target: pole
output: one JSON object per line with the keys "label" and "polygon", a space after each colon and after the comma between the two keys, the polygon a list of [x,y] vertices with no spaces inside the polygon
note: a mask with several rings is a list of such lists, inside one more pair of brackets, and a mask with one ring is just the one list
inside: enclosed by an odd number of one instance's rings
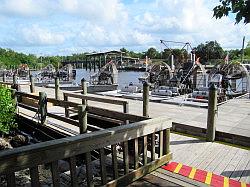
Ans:
{"label": "pole", "polygon": [[[83,78],[81,81],[82,93],[85,97],[87,94],[87,81]],[[86,99],[82,99],[82,103],[83,105],[87,105],[87,103]]]}
{"label": "pole", "polygon": [[14,85],[17,84],[17,75],[15,73],[13,76],[13,83]]}
{"label": "pole", "polygon": [[30,92],[33,93],[35,92],[34,82],[34,78],[33,75],[30,75]]}
{"label": "pole", "polygon": [[78,105],[78,116],[79,122],[80,134],[82,134],[87,132],[87,110],[86,105]]}
{"label": "pole", "polygon": [[243,37],[242,48],[242,52],[241,59],[241,63],[243,63],[244,57],[244,46],[245,40],[245,36]]}
{"label": "pole", "polygon": [[17,97],[16,90],[15,89],[11,89],[11,96],[14,102],[14,106],[16,110],[17,108]]}
{"label": "pole", "polygon": [[17,76],[15,73],[13,76],[13,88],[17,90],[18,91],[20,91],[20,87],[17,83]]}
{"label": "pole", "polygon": [[57,76],[55,79],[55,99],[59,99],[59,79]]}
{"label": "pole", "polygon": [[6,80],[6,75],[4,70],[3,75],[3,82],[7,81]]}
{"label": "pole", "polygon": [[208,107],[207,125],[207,129],[206,140],[209,141],[213,142],[215,140],[216,122],[217,104],[217,89],[213,83],[209,88],[209,92]]}
{"label": "pole", "polygon": [[[69,117],[69,113],[68,106],[65,106],[65,117],[69,118],[67,117]],[[68,97],[65,92],[64,94],[63,92],[64,100],[64,101],[68,101]]]}
{"label": "pole", "polygon": [[148,82],[144,82],[143,85],[143,116],[148,117],[149,117],[148,109],[149,101],[149,86],[150,86]]}
{"label": "pole", "polygon": [[47,96],[45,92],[39,92],[39,104],[38,102],[39,106],[39,110],[38,108],[39,111],[41,123],[41,125],[44,125],[46,119],[47,111]]}
{"label": "pole", "polygon": [[170,153],[170,128],[166,129],[163,131],[163,146],[164,144],[163,151],[164,156],[165,155],[169,153]]}

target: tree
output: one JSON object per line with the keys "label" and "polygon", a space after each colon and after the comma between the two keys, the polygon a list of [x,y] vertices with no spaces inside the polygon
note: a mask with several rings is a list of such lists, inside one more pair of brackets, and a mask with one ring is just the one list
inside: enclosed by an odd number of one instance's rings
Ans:
{"label": "tree", "polygon": [[225,55],[223,50],[219,43],[216,41],[209,41],[205,43],[207,44],[200,44],[195,48],[194,49],[196,56],[201,58],[200,59],[201,63],[205,64],[206,62],[213,61],[216,59],[222,59],[224,56]]}
{"label": "tree", "polygon": [[250,1],[248,0],[220,0],[221,4],[215,7],[214,6],[213,12],[214,10],[214,15],[213,15],[216,19],[219,18],[219,19],[224,16],[228,16],[229,12],[234,13],[236,14],[235,18],[236,22],[234,23],[238,23],[242,20],[244,20],[245,25],[246,24],[250,22]]}
{"label": "tree", "polygon": [[119,50],[122,52],[124,52],[124,55],[127,56],[129,52],[126,48],[124,48],[124,47]]}
{"label": "tree", "polygon": [[157,57],[157,55],[158,51],[154,48],[152,47],[148,49],[146,53],[146,54],[148,57],[149,58],[153,59]]}
{"label": "tree", "polygon": [[244,51],[245,57],[243,58],[247,59],[250,59],[250,41],[249,41]]}

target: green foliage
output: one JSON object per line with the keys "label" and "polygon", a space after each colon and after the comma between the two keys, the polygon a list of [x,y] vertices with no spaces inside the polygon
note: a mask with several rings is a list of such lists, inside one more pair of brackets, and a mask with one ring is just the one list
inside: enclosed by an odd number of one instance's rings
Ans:
{"label": "green foliage", "polygon": [[0,64],[2,67],[9,68],[16,68],[21,64],[28,64],[29,67],[34,67],[36,64],[37,60],[36,56],[29,54],[31,55],[27,55],[22,53],[18,53],[10,49],[4,49],[0,48]]}
{"label": "green foliage", "polygon": [[194,49],[195,52],[197,57],[200,57],[200,62],[204,64],[210,61],[212,61],[212,62],[216,59],[224,59],[222,58],[226,55],[225,54],[222,48],[219,43],[216,42],[218,41],[209,41],[204,44],[200,44],[195,48]]}
{"label": "green foliage", "polygon": [[245,57],[243,58],[248,59],[250,60],[250,41],[249,41],[244,51],[245,53]]}
{"label": "green foliage", "polygon": [[17,126],[15,119],[15,104],[11,96],[11,92],[9,89],[2,86],[0,86],[0,124],[0,134],[8,134],[10,130],[11,130],[18,127]]}
{"label": "green foliage", "polygon": [[224,16],[229,16],[227,15],[231,12],[236,14],[235,17],[236,22],[234,23],[239,23],[240,21],[244,19],[244,23],[246,24],[250,22],[250,1],[248,0],[220,0],[221,4],[215,7],[214,6],[213,12],[214,10],[214,16],[217,20],[218,17],[219,19]]}
{"label": "green foliage", "polygon": [[154,48],[152,47],[148,49],[146,53],[146,55],[149,57],[147,58],[155,59],[157,57],[158,51]]}
{"label": "green foliage", "polygon": [[[73,62],[85,60],[87,52],[83,53],[74,54],[67,56],[43,56],[37,57],[31,54],[27,55],[22,53],[18,53],[12,50],[8,49],[4,49],[0,48],[0,67],[11,69],[9,68],[17,68],[21,64],[27,64],[31,68],[41,68],[46,66],[49,64],[53,64],[54,67],[62,67],[62,62]],[[171,55],[173,54],[176,60],[180,62],[187,58],[187,53],[186,49],[164,49],[163,51],[159,51],[152,47],[145,51],[141,52],[130,51],[123,47],[120,51],[124,52],[123,56],[135,58],[145,59],[147,55],[150,59],[163,59],[167,61],[171,61]],[[217,63],[217,59],[224,59],[228,51],[224,51],[221,47],[220,44],[215,41],[209,41],[204,44],[201,44],[194,48],[196,56],[200,57],[200,62],[204,64],[208,62],[211,64]],[[229,60],[237,60],[241,58],[242,51],[238,49],[233,49],[229,51]],[[250,41],[244,51],[244,59],[250,59]],[[104,56],[102,56],[100,60],[104,60]]]}

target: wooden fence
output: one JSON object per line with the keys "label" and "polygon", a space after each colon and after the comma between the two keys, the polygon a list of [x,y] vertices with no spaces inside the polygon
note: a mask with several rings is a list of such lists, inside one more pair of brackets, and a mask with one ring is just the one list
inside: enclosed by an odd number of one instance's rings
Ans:
{"label": "wooden fence", "polygon": [[[91,151],[97,150],[100,154],[100,173],[102,185],[113,186],[125,186],[158,168],[162,165],[170,161],[172,155],[169,150],[169,143],[170,131],[167,127],[173,122],[168,118],[156,118],[104,130],[82,134],[77,136],[69,137],[31,145],[1,152],[0,153],[0,175],[5,175],[8,186],[16,186],[15,176],[15,172],[29,168],[32,186],[40,186],[38,167],[39,165],[50,164],[53,184],[55,187],[60,186],[60,173],[58,167],[58,160],[65,160],[69,162],[70,166],[70,178],[72,186],[78,186],[78,181],[76,173],[76,156],[84,154],[84,163],[86,167],[86,172],[87,186],[94,186],[95,176],[93,176],[93,163],[91,159]],[[117,144],[123,145],[123,170],[119,171],[117,159]],[[106,160],[108,156],[110,156],[112,160],[113,175],[112,179],[107,179]],[[155,138],[155,134],[159,134],[158,150],[156,149]],[[129,164],[131,161],[129,155],[129,151],[133,149],[133,164]],[[110,148],[112,153],[110,155],[105,155],[104,148]],[[151,158],[150,161],[147,155],[150,151]],[[157,151],[158,155],[158,158],[155,157]],[[133,142],[132,147],[129,142]]]}
{"label": "wooden fence", "polygon": [[[83,105],[73,102],[65,100],[60,100],[53,98],[47,98],[46,94],[42,92],[39,93],[39,96],[32,94],[30,94],[13,90],[15,93],[16,100],[18,101],[18,106],[29,110],[35,112],[37,112],[40,117],[40,124],[42,125],[45,123],[47,116],[79,127],[80,129],[80,133],[86,131],[83,129],[87,129],[91,131],[101,130],[105,128],[105,126],[101,127],[101,128],[93,125],[87,124],[87,116],[94,117],[98,119],[105,120],[119,124],[121,123],[125,124],[125,122],[136,122],[149,119],[149,118],[121,112],[90,106]],[[71,107],[73,111],[78,112],[78,121],[67,117],[67,112],[65,109],[65,115],[63,116],[58,115],[48,112],[47,106],[51,102],[54,106],[58,106],[62,107],[67,108]],[[33,99],[32,103],[37,103],[37,106],[35,107],[23,102],[26,98]],[[122,104],[127,106],[127,102],[117,100],[116,103]],[[84,97],[94,99],[94,97],[84,96]]]}
{"label": "wooden fence", "polygon": [[[40,92],[39,96],[18,91],[13,90],[13,96],[18,102],[18,106],[36,112],[40,115],[40,125],[45,124],[47,115],[48,116],[80,127],[80,135],[40,143],[1,152],[0,153],[0,176],[5,175],[8,186],[16,186],[16,180],[15,172],[26,169],[30,170],[31,186],[40,186],[39,165],[50,165],[51,175],[54,186],[60,186],[60,171],[58,165],[59,160],[64,160],[68,162],[70,166],[70,181],[72,186],[78,186],[78,180],[76,171],[79,166],[76,161],[76,157],[83,158],[81,164],[85,164],[86,172],[87,186],[94,186],[97,176],[93,176],[93,163],[91,155],[95,152],[99,153],[100,170],[99,176],[101,176],[101,184],[109,186],[125,186],[147,174],[164,164],[170,161],[172,155],[169,150],[170,129],[168,128],[173,122],[168,118],[162,118],[150,119],[146,117],[128,114],[128,102],[103,99],[98,99],[88,96],[77,96],[69,94],[65,97],[77,97],[84,100],[93,100],[107,103],[123,105],[123,112],[119,112],[76,103],[65,100],[60,100],[52,98],[47,98],[46,93]],[[87,125],[87,115],[91,114],[107,118],[134,123],[106,129],[96,129],[96,126]],[[78,111],[78,121],[68,118],[65,109],[65,116],[61,116],[48,112],[47,107],[48,102],[66,108],[70,107]],[[107,172],[107,160],[108,156],[112,161],[113,174],[111,179]],[[37,103],[37,107],[26,104],[21,101],[25,98],[33,99]],[[118,156],[117,149],[117,145],[122,145],[122,158]],[[123,164],[121,169],[118,163],[119,159],[122,159]],[[87,133],[87,128],[92,130],[93,132]],[[108,154],[106,150],[110,150],[111,154]]]}
{"label": "wooden fence", "polygon": [[[87,103],[87,101],[92,101],[111,104],[117,105],[121,105],[123,108],[123,113],[127,113],[129,112],[129,108],[128,101],[124,100],[110,99],[97,97],[84,95],[75,93],[65,93],[67,92],[63,93],[64,97],[64,101],[68,101],[69,96],[70,97],[75,98],[82,99],[82,103]],[[69,110],[66,106],[65,111],[65,113],[68,118],[69,115]]]}

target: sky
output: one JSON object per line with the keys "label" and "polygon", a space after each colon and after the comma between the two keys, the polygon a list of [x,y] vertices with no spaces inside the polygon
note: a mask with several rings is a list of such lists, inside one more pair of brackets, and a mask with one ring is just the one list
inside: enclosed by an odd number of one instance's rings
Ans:
{"label": "sky", "polygon": [[[219,4],[219,0],[113,0],[0,0],[0,48],[9,48],[19,52],[30,53],[37,55],[69,55],[73,53],[90,52],[94,51],[98,52],[110,50],[118,50],[124,47],[128,50],[132,50],[138,52],[145,51],[152,46],[161,51],[165,48],[160,42],[160,40],[167,40],[185,42],[190,42],[193,48],[204,42],[216,40],[225,49],[241,48],[243,35],[246,37],[246,41],[250,41],[250,24],[235,24],[234,15],[230,15],[217,20],[213,16],[212,8]],[[183,47],[168,43],[168,47]]]}

